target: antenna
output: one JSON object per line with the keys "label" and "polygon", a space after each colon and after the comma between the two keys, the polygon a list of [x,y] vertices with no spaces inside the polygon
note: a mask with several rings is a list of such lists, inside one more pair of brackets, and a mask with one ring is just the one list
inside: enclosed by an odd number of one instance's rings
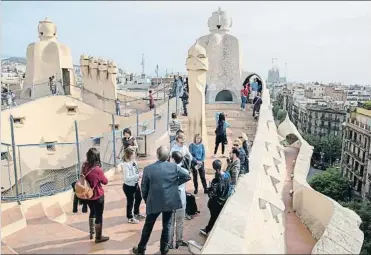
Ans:
{"label": "antenna", "polygon": [[145,74],[145,62],[144,53],[142,53],[142,60],[141,64],[142,68],[142,74]]}

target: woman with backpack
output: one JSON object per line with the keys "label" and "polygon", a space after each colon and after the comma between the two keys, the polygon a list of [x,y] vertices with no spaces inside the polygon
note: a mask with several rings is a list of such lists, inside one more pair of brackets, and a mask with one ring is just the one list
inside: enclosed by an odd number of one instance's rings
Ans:
{"label": "woman with backpack", "polygon": [[[140,205],[142,200],[141,191],[138,183],[140,178],[138,167],[134,159],[135,149],[132,147],[125,148],[122,167],[123,171],[124,179],[123,190],[125,195],[127,199],[126,212],[128,223],[135,224],[139,224],[138,218],[146,218],[140,212]],[[133,213],[133,206],[134,208],[134,216]]]}
{"label": "woman with backpack", "polygon": [[89,210],[90,208],[89,223],[90,239],[93,239],[94,229],[95,227],[95,242],[98,243],[108,241],[109,237],[102,236],[102,228],[104,205],[104,190],[101,184],[107,185],[108,181],[104,174],[103,170],[101,167],[100,155],[99,151],[95,148],[90,148],[86,155],[87,158],[85,162],[82,167],[82,174],[85,178],[85,180],[89,183],[94,195],[87,200]]}
{"label": "woman with backpack", "polygon": [[200,229],[200,233],[207,236],[209,234],[213,227],[224,205],[231,193],[230,176],[228,172],[224,172],[221,170],[222,164],[220,160],[215,160],[212,164],[213,168],[216,172],[215,171],[215,176],[210,185],[208,189],[209,200],[208,203],[208,207],[210,211],[210,218],[208,224],[204,229]]}
{"label": "woman with backpack", "polygon": [[225,115],[224,113],[220,113],[218,119],[217,126],[215,132],[216,136],[214,153],[213,157],[215,158],[218,150],[219,144],[221,144],[222,150],[222,157],[225,157],[224,153],[225,151],[225,146],[227,143],[227,137],[226,130],[229,126],[226,121],[225,119]]}

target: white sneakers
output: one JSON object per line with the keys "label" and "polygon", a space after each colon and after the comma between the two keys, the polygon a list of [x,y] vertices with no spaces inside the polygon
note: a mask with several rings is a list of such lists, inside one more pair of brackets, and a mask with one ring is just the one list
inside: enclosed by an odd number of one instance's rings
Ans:
{"label": "white sneakers", "polygon": [[135,219],[136,218],[130,218],[132,219],[128,219],[128,223],[133,224],[139,224],[139,220]]}

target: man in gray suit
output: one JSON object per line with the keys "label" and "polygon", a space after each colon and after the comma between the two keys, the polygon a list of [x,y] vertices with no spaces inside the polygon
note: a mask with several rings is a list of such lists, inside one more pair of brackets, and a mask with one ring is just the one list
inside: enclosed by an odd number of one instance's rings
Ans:
{"label": "man in gray suit", "polygon": [[174,163],[166,162],[169,158],[169,148],[161,146],[157,150],[157,155],[158,161],[144,168],[142,181],[141,184],[142,196],[146,204],[146,212],[147,216],[143,228],[140,241],[137,247],[133,247],[133,254],[144,254],[154,225],[159,215],[162,213],[162,226],[163,226],[160,243],[160,248],[161,254],[167,254],[169,250],[169,239],[172,215],[174,210],[182,208],[182,204],[178,189],[179,185],[185,183],[191,179],[188,173],[184,172],[179,166]]}

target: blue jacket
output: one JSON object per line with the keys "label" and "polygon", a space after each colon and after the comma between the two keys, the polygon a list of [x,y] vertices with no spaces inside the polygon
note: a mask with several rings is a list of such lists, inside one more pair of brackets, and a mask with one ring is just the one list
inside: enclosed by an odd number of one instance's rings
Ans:
{"label": "blue jacket", "polygon": [[257,82],[253,82],[252,81],[251,86],[252,91],[258,91],[258,87],[259,87]]}

